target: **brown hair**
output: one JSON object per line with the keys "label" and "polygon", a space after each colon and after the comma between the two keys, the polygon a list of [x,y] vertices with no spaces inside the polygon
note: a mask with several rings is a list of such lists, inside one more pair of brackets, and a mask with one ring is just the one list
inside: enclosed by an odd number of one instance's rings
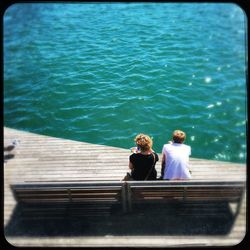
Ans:
{"label": "brown hair", "polygon": [[176,143],[183,143],[186,138],[186,136],[185,132],[184,132],[180,130],[175,130],[173,133],[173,141]]}
{"label": "brown hair", "polygon": [[139,134],[135,137],[134,141],[136,142],[137,146],[139,146],[141,150],[142,151],[146,151],[152,148],[153,142],[151,138],[147,135],[143,134]]}

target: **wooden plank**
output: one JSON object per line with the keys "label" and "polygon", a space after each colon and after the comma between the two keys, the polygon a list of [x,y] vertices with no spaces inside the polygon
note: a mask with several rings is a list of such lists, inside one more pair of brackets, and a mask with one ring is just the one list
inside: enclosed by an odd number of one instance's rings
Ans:
{"label": "wooden plank", "polygon": [[[4,147],[10,146],[12,139],[19,139],[20,143],[11,152],[4,151],[4,155],[12,154],[15,156],[4,163],[4,223],[6,226],[11,219],[16,205],[15,200],[9,186],[11,184],[25,183],[25,181],[34,183],[52,181],[61,184],[62,181],[75,183],[83,181],[94,182],[97,180],[105,182],[110,180],[117,181],[121,180],[128,170],[128,158],[130,154],[130,150],[113,147],[73,141],[34,134],[4,127]],[[222,236],[194,235],[190,236],[186,235],[136,236],[129,235],[129,237],[119,235],[85,237],[76,237],[72,236],[66,237],[60,236],[55,239],[52,237],[18,237],[7,235],[7,240],[12,244],[19,246],[85,246],[83,247],[104,246],[146,247],[193,246],[213,246],[230,245],[239,243],[243,237],[246,230],[246,200],[243,200],[242,206],[231,231],[228,235]],[[234,180],[246,181],[246,164],[242,164],[191,158],[189,163],[193,173],[193,180],[200,184],[208,180],[213,181],[234,182]],[[156,166],[159,176],[160,172],[160,160]],[[207,204],[211,210],[211,205]],[[161,153],[159,157],[161,161]]]}

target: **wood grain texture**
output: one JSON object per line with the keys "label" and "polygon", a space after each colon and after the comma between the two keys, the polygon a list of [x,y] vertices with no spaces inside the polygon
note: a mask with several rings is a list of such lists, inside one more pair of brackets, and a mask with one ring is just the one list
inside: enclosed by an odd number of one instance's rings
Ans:
{"label": "wood grain texture", "polygon": [[[4,165],[4,226],[8,225],[16,206],[16,202],[10,189],[10,184],[19,184],[27,182],[53,182],[70,181],[76,183],[80,181],[120,181],[128,170],[128,160],[130,151],[126,149],[62,139],[30,133],[4,127],[4,156],[5,160]],[[238,244],[244,237],[246,230],[246,200],[244,197],[240,212],[229,234],[223,236],[197,235],[173,235],[155,236],[151,235],[143,236],[124,236],[120,235],[112,236],[92,236],[77,237],[73,236],[67,237],[30,237],[26,236],[20,237],[16,236],[6,235],[8,241],[12,244],[18,246],[117,246],[138,246],[142,247],[147,246],[157,247],[180,246],[201,246],[205,245],[210,246],[233,245]],[[202,182],[207,181],[246,181],[246,164],[232,163],[209,160],[190,158],[190,164],[193,180]],[[14,139],[20,140],[14,149],[8,151],[9,147]],[[160,170],[160,161],[155,165],[159,176]],[[159,157],[161,161],[161,153]]]}

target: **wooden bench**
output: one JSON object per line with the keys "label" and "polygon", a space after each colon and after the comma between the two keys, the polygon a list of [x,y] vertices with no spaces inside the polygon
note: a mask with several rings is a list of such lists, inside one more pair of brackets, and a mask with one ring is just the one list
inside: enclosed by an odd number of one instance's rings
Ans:
{"label": "wooden bench", "polygon": [[168,207],[174,210],[179,208],[181,203],[182,209],[191,208],[199,211],[201,205],[211,212],[212,204],[236,203],[235,217],[238,214],[245,186],[245,182],[235,181],[226,182],[216,181],[162,181],[130,181],[126,182],[120,181],[98,181],[70,183],[65,182],[41,183],[27,183],[12,185],[11,188],[17,201],[22,207],[22,217],[36,218],[40,217],[61,218],[68,215],[72,217],[81,216],[87,217],[94,216],[94,217],[108,215],[112,213],[114,207],[123,212],[132,211],[134,206],[141,205],[142,211],[149,203],[155,208],[162,204],[164,208]]}
{"label": "wooden bench", "polygon": [[27,183],[12,185],[11,188],[15,198],[20,206],[22,211],[21,212],[23,218],[63,218],[68,215],[72,217],[78,216],[91,217],[109,215],[111,211],[112,207],[116,206],[120,207],[120,210],[126,211],[125,188],[125,182],[116,182],[112,181],[106,182],[99,182],[86,182],[76,183],[72,182],[68,183],[67,182],[39,183]]}
{"label": "wooden bench", "polygon": [[196,205],[198,211],[202,207],[197,207],[197,205],[203,205],[207,209],[214,204],[216,205],[224,203],[237,203],[234,215],[235,217],[239,212],[241,201],[245,187],[245,182],[237,181],[224,182],[218,181],[198,181],[190,180],[188,181],[145,181],[141,182],[137,181],[131,181],[127,182],[127,192],[128,210],[132,212],[134,204],[135,205],[141,204],[144,210],[146,204],[153,204],[155,209],[160,204],[168,205],[168,204],[173,207],[180,204],[183,205],[182,208],[192,207],[193,209]]}

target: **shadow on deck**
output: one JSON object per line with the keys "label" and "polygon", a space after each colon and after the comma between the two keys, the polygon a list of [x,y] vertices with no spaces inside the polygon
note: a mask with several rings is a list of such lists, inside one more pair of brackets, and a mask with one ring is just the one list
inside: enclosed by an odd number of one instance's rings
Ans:
{"label": "shadow on deck", "polygon": [[91,217],[87,216],[77,217],[71,216],[67,216],[62,219],[22,219],[20,212],[22,210],[19,203],[15,209],[8,224],[5,226],[5,236],[41,237],[56,236],[104,236],[108,235],[119,236],[144,236],[148,235],[153,236],[166,236],[170,235],[185,236],[212,236],[227,235],[230,231],[234,223],[234,217],[230,209],[228,204],[209,204],[210,215],[206,209],[208,205],[203,204],[191,209],[182,205],[170,206],[157,206],[157,209],[149,206],[141,208],[137,206],[134,211],[128,214],[122,214],[118,208],[113,207],[111,215],[105,216],[95,216]]}

